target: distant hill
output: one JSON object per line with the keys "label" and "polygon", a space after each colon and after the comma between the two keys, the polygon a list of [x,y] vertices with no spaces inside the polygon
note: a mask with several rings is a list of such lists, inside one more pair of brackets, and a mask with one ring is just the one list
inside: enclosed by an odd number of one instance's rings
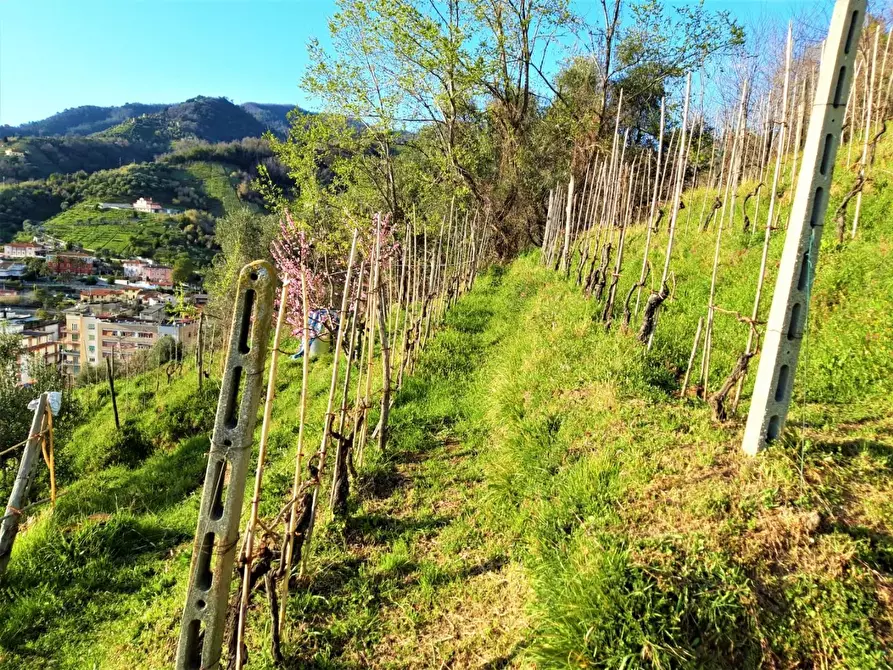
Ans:
{"label": "distant hill", "polygon": [[170,105],[164,104],[125,103],[125,105],[108,107],[92,106],[83,106],[67,109],[42,120],[30,122],[19,126],[0,125],[0,135],[18,135],[37,136],[60,135],[89,135],[112,127],[129,118],[159,112]]}
{"label": "distant hill", "polygon": [[280,136],[285,136],[288,132],[290,124],[288,118],[288,114],[297,107],[293,105],[281,104],[268,104],[248,102],[241,105],[243,109],[253,116],[259,121],[268,129]]}
{"label": "distant hill", "polygon": [[225,98],[199,96],[181,103],[169,104],[130,103],[112,107],[84,106],[68,109],[44,119],[16,126],[0,125],[0,136],[19,136],[96,135],[156,143],[189,137],[193,137],[211,142],[228,141],[245,137],[257,137],[269,130],[283,137],[288,131],[287,113],[295,107],[285,104],[246,103],[237,106]]}
{"label": "distant hill", "polygon": [[[154,147],[121,139],[112,140],[93,137],[69,136],[18,137],[7,142],[0,136],[0,181],[11,182],[45,178],[54,173],[72,173],[83,170],[88,173],[122,166],[129,163],[151,161],[158,152]],[[7,156],[6,151],[12,152]]]}
{"label": "distant hill", "polygon": [[260,137],[266,130],[265,125],[244,109],[223,98],[213,98],[201,96],[170,106],[161,111],[131,119],[99,133],[97,137],[113,137],[154,144],[165,144],[177,139],[194,138],[214,143],[231,141],[248,137]]}

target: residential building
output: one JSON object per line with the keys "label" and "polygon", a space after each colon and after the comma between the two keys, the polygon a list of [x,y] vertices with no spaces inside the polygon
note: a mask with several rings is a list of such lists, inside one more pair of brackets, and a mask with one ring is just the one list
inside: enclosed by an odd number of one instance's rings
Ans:
{"label": "residential building", "polygon": [[63,367],[68,374],[78,374],[84,367],[100,365],[105,359],[113,357],[117,360],[127,360],[141,351],[149,349],[163,337],[167,336],[187,346],[194,345],[198,332],[198,322],[193,320],[185,320],[154,322],[145,321],[132,316],[112,316],[94,313],[88,309],[72,308],[66,311],[66,322],[62,345]]}
{"label": "residential building", "polygon": [[11,261],[0,261],[0,280],[7,279],[21,279],[27,272],[27,266],[23,263]]}
{"label": "residential building", "polygon": [[23,158],[26,154],[20,151],[12,149],[5,149],[5,156],[10,157],[18,157]]}
{"label": "residential building", "polygon": [[34,328],[23,330],[21,334],[23,351],[19,358],[20,378],[21,383],[26,384],[31,382],[32,363],[36,361],[49,366],[57,366],[61,361],[60,322],[50,322]]}
{"label": "residential building", "polygon": [[142,279],[144,275],[144,268],[148,266],[148,263],[140,259],[129,259],[124,261],[123,262],[123,269],[125,277],[130,278]]}
{"label": "residential building", "polygon": [[125,276],[129,279],[135,279],[159,286],[173,287],[172,268],[167,266],[157,265],[149,261],[142,259],[131,259],[123,261],[123,268]]}
{"label": "residential building", "polygon": [[61,324],[57,322],[50,322],[42,321],[27,312],[17,313],[5,308],[0,308],[0,332],[15,334],[19,335],[21,339],[22,353],[18,357],[18,383],[26,384],[31,382],[32,362],[35,358],[39,361],[49,365],[57,365],[61,359]]}
{"label": "residential building", "polygon": [[141,197],[137,201],[133,203],[133,210],[149,213],[160,213],[163,211],[163,207],[158,203],[157,203],[150,198]]}
{"label": "residential building", "polygon": [[14,242],[5,244],[3,248],[3,255],[8,258],[35,258],[42,255],[43,251],[43,246],[31,242],[25,243],[20,243]]}
{"label": "residential building", "polygon": [[145,268],[145,278],[147,282],[160,286],[170,287],[174,285],[172,277],[172,267],[157,265],[153,265]]}
{"label": "residential building", "polygon": [[90,255],[79,252],[57,252],[47,255],[47,267],[49,271],[55,274],[67,274],[88,276],[95,273],[95,263],[96,259]]}
{"label": "residential building", "polygon": [[134,287],[128,287],[124,288],[93,288],[80,291],[80,302],[89,304],[94,303],[102,303],[125,302],[136,303],[142,290]]}
{"label": "residential building", "polygon": [[176,298],[175,296],[169,293],[164,293],[157,291],[141,291],[139,298],[140,304],[152,306],[169,304],[175,302]]}

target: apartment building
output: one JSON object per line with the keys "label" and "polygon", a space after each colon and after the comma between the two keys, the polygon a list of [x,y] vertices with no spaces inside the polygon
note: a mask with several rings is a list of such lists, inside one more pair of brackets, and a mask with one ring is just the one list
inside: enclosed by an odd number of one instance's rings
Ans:
{"label": "apartment building", "polygon": [[21,331],[23,353],[19,356],[20,374],[20,383],[26,384],[31,382],[32,363],[36,361],[49,366],[57,366],[61,360],[60,322],[52,322]]}
{"label": "apartment building", "polygon": [[3,308],[0,312],[0,332],[19,335],[22,351],[18,359],[18,383],[25,384],[32,382],[30,374],[32,363],[35,359],[48,365],[57,365],[61,360],[61,326],[60,322],[42,321],[28,313],[19,313]]}
{"label": "apartment building", "polygon": [[89,304],[98,303],[129,302],[133,304],[137,302],[142,291],[141,289],[134,287],[126,287],[122,288],[93,288],[80,291],[80,302]]}
{"label": "apartment building", "polygon": [[144,321],[132,316],[101,314],[78,308],[66,310],[66,320],[62,348],[62,362],[66,373],[77,375],[84,367],[102,364],[105,359],[113,357],[117,360],[127,360],[141,351],[149,349],[166,335],[188,347],[194,345],[198,332],[198,323],[193,320],[180,320],[156,322]]}
{"label": "apartment building", "polygon": [[47,266],[50,272],[57,274],[86,275],[91,275],[95,273],[95,258],[87,254],[76,252],[59,252],[47,255]]}

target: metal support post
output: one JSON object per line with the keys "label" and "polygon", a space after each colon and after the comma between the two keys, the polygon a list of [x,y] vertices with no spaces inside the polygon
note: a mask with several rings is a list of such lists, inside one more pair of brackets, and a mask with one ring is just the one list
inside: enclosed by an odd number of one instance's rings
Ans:
{"label": "metal support post", "polygon": [[264,365],[271,324],[276,275],[272,266],[266,261],[256,261],[245,266],[240,273],[228,349],[205,478],[193,551],[188,590],[182,620],[176,662],[177,670],[211,670],[219,667],[227,604],[231,583],[253,435],[262,387]]}
{"label": "metal support post", "polygon": [[794,377],[808,313],[809,301],[816,268],[834,167],[848,95],[853,78],[854,63],[866,9],[866,0],[837,0],[826,41],[789,225],[775,289],[743,442],[744,452],[754,455],[782,433],[791,399]]}

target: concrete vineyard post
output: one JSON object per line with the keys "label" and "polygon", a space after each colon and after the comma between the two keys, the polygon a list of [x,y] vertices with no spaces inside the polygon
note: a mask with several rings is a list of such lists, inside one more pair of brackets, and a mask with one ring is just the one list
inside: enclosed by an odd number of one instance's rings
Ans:
{"label": "concrete vineyard post", "polygon": [[838,0],[833,13],[809,124],[791,215],[768,322],[752,400],[743,441],[743,449],[749,454],[754,455],[782,434],[792,394],[793,383],[808,312],[810,295],[817,263],[832,177],[846,103],[851,83],[858,43],[866,11],[866,0]]}
{"label": "concrete vineyard post", "polygon": [[201,501],[186,600],[183,613],[176,662],[177,670],[196,670],[216,668],[219,664],[234,559],[238,544],[239,524],[263,379],[263,372],[271,324],[276,273],[267,261],[256,261],[245,266],[240,274],[227,355]]}

